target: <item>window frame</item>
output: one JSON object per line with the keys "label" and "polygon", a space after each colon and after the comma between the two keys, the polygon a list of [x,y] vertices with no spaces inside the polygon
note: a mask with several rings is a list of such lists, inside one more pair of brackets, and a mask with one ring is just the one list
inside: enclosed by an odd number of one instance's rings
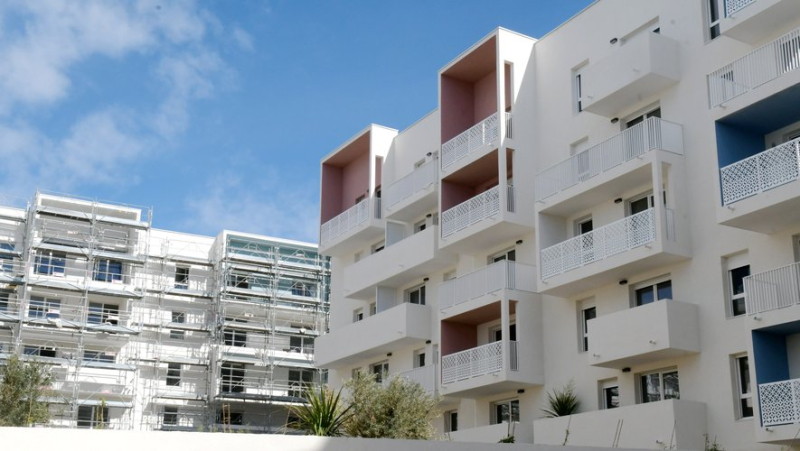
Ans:
{"label": "window frame", "polygon": [[[518,423],[520,420],[520,405],[519,398],[512,398],[503,400],[492,402],[490,408],[490,424]],[[503,407],[507,407],[507,413],[509,421],[503,421],[498,416],[498,409]],[[514,414],[514,407],[516,404],[516,418]]]}
{"label": "window frame", "polygon": [[[755,398],[753,395],[753,385],[749,370],[749,356],[745,353],[732,356],[733,373],[734,371],[733,380],[735,387],[734,393],[736,402],[736,419],[738,420],[754,418],[754,406]],[[746,373],[746,388],[742,377]],[[746,367],[742,369],[742,362],[746,362]],[[750,405],[746,406],[748,402]]]}
{"label": "window frame", "polygon": [[444,413],[444,432],[448,433],[451,432],[458,432],[458,410],[452,410]]}
{"label": "window frame", "polygon": [[179,406],[164,406],[162,413],[162,426],[177,426],[178,424]]}
{"label": "window frame", "polygon": [[124,264],[121,260],[103,259],[95,261],[93,276],[93,280],[108,283],[123,283]]}
{"label": "window frame", "polygon": [[[600,382],[599,391],[600,410],[610,410],[620,407],[619,383],[617,379],[613,378]],[[617,404],[613,406],[613,395],[610,400],[608,396],[609,391],[614,389],[616,389]],[[612,404],[609,404],[610,401]]]}
{"label": "window frame", "polygon": [[[589,351],[589,336],[590,332],[588,329],[588,321],[597,318],[597,309],[593,299],[579,302],[578,309],[579,353],[585,353]],[[593,311],[594,316],[587,318],[586,312],[590,310]]]}
{"label": "window frame", "polygon": [[[423,284],[417,285],[408,289],[404,293],[404,302],[417,305],[426,305],[426,285],[424,282]],[[414,302],[412,296],[415,292],[417,295],[417,302]]]}
{"label": "window frame", "polygon": [[[634,284],[631,287],[630,307],[633,308],[639,307],[664,300],[670,300],[674,299],[674,295],[671,274],[667,274],[665,275]],[[643,304],[639,304],[638,292],[648,288],[652,289],[653,295],[653,301]],[[671,298],[659,298],[659,285],[664,285],[662,284],[669,283]]]}
{"label": "window frame", "polygon": [[[637,376],[639,390],[638,397],[639,404],[644,404],[674,399],[680,399],[679,371],[677,367],[672,367],[639,373]],[[658,394],[659,398],[654,400],[650,400],[645,386],[644,378],[653,375],[658,375],[659,379],[658,388]],[[677,387],[678,389],[677,396],[668,398],[666,396],[666,375],[669,375],[674,373],[678,382]]]}
{"label": "window frame", "polygon": [[388,380],[389,372],[389,360],[384,360],[382,361],[370,364],[369,367],[370,374],[375,375],[376,382],[381,383],[386,380]]}
{"label": "window frame", "polygon": [[171,387],[181,387],[181,382],[182,364],[173,362],[168,362],[167,365],[166,382],[166,386]]}
{"label": "window frame", "polygon": [[188,290],[189,286],[191,266],[177,265],[176,267],[174,281],[174,288],[181,290]]}
{"label": "window frame", "polygon": [[[727,283],[728,305],[730,316],[735,317],[745,316],[747,314],[746,299],[746,292],[744,288],[744,278],[752,274],[749,263],[731,268],[729,267],[726,272],[727,276]],[[742,289],[740,293],[736,293],[736,287],[734,284],[734,271],[736,271],[747,267],[747,275],[742,277]],[[743,309],[740,313],[737,313],[737,305],[740,301]]]}
{"label": "window frame", "polygon": [[[721,36],[720,27],[720,22],[725,15],[724,8],[720,8],[719,0],[707,0],[705,7],[705,18],[706,26],[705,33],[707,42],[710,42]],[[714,18],[715,14],[717,18]]]}

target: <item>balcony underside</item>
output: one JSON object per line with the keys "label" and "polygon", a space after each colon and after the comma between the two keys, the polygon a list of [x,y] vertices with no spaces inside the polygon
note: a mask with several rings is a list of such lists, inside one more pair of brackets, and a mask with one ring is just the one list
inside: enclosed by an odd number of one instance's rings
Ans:
{"label": "balcony underside", "polygon": [[720,23],[720,32],[724,35],[748,44],[756,44],[773,31],[781,28],[794,22],[800,13],[800,2],[793,0],[758,0],[736,12],[733,16],[722,19]]}
{"label": "balcony underside", "polygon": [[498,214],[483,220],[453,234],[439,241],[439,249],[456,253],[473,253],[487,250],[507,241],[529,233],[533,230],[533,224],[527,225],[518,222],[514,213],[505,212],[501,210]]}
{"label": "balcony underside", "polygon": [[328,244],[324,246],[320,245],[319,254],[332,256],[348,254],[373,243],[385,234],[383,220],[370,219],[368,221],[334,239]]}
{"label": "balcony underside", "polygon": [[573,296],[591,289],[618,282],[633,275],[653,269],[687,260],[690,257],[671,242],[666,250],[662,239],[586,265],[546,279],[539,286],[539,293],[563,297]]}
{"label": "balcony underside", "polygon": [[499,372],[475,377],[469,379],[441,385],[440,395],[445,396],[456,396],[464,398],[477,398],[496,395],[508,392],[515,392],[519,390],[543,385],[543,381],[525,380],[521,372],[508,370],[504,370]]}
{"label": "balcony underside", "polygon": [[399,202],[390,208],[386,207],[386,219],[390,219],[399,221],[408,222],[417,218],[433,209],[437,207],[437,193],[435,184],[432,184],[424,189]]}
{"label": "balcony underside", "polygon": [[717,219],[719,224],[767,234],[776,233],[800,222],[800,180],[796,180],[757,194],[726,206],[717,207]]}

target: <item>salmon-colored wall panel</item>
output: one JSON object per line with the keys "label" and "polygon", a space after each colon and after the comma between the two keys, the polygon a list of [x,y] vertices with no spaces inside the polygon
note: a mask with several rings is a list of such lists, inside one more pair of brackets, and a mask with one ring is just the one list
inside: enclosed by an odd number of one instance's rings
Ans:
{"label": "salmon-colored wall panel", "polygon": [[497,82],[496,71],[492,71],[474,84],[473,89],[473,97],[474,101],[472,122],[470,126],[476,124],[497,111]]}
{"label": "salmon-colored wall panel", "polygon": [[475,195],[475,191],[474,187],[454,183],[445,181],[442,181],[442,211],[445,211],[469,199]]}
{"label": "salmon-colored wall panel", "polygon": [[511,111],[512,101],[512,96],[513,88],[511,84],[511,70],[512,66],[507,63],[504,66],[504,89],[505,93],[504,100],[504,106],[507,111]]}
{"label": "salmon-colored wall panel", "polygon": [[376,187],[382,186],[382,176],[383,158],[379,156],[375,156],[375,171],[376,175],[375,184]]}
{"label": "salmon-colored wall panel", "polygon": [[443,356],[476,347],[477,345],[477,329],[475,326],[443,321],[441,324],[441,352]]}
{"label": "salmon-colored wall panel", "polygon": [[448,141],[470,127],[473,123],[474,112],[473,111],[474,104],[473,99],[473,85],[467,82],[443,75],[441,78],[441,132],[442,144]]}
{"label": "salmon-colored wall panel", "polygon": [[342,169],[338,167],[322,164],[322,170],[321,193],[321,225],[338,215],[341,211],[342,199]]}
{"label": "salmon-colored wall panel", "polygon": [[355,205],[357,197],[368,194],[369,186],[369,171],[370,167],[369,154],[368,152],[359,156],[342,169],[342,180],[340,213]]}

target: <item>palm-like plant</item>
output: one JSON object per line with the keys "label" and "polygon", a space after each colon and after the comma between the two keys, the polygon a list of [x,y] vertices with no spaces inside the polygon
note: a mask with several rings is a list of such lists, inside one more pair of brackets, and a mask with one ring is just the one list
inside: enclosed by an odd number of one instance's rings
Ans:
{"label": "palm-like plant", "polygon": [[572,380],[568,384],[561,389],[555,389],[547,394],[547,407],[542,410],[546,417],[551,418],[570,415],[576,412],[580,403],[574,392],[574,386]]}
{"label": "palm-like plant", "polygon": [[335,393],[327,387],[309,388],[304,394],[307,404],[290,408],[297,419],[288,426],[297,429],[302,430],[311,435],[322,436],[340,436],[343,424],[352,414],[350,413],[351,407],[341,408],[341,390]]}

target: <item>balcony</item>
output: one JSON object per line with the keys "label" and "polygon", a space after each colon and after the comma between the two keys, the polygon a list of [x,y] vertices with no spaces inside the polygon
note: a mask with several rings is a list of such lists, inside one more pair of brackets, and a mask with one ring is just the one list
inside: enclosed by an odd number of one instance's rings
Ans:
{"label": "balcony", "polygon": [[[453,243],[459,242],[461,252],[467,250],[464,246],[480,246],[510,238],[530,230],[525,226],[512,221],[515,210],[515,194],[514,187],[509,185],[498,185],[443,212],[441,216],[442,242],[441,247],[449,246]],[[507,189],[506,205],[501,205],[501,189]],[[463,238],[470,238],[469,242]]]}
{"label": "balcony", "polygon": [[[795,29],[789,33],[751,52],[723,67],[707,75],[710,108],[716,107],[747,93],[800,68],[800,29]],[[784,4],[792,3],[784,0]]]}
{"label": "balcony", "polygon": [[[552,204],[583,193],[604,183],[610,183],[628,168],[615,169],[632,160],[636,160],[652,150],[661,150],[683,156],[683,141],[682,126],[653,116],[645,121],[627,129],[590,148],[538,173],[535,179],[535,201],[540,202],[560,194],[548,204]],[[620,191],[615,185],[612,190]]]}
{"label": "balcony", "polygon": [[497,148],[499,135],[499,113],[495,113],[441,145],[441,166],[442,172],[448,172],[456,163],[472,154],[478,154],[478,150],[493,144]]}
{"label": "balcony", "polygon": [[442,284],[439,289],[439,308],[444,312],[452,307],[467,304],[466,308],[474,307],[472,301],[477,299],[479,304],[487,300],[493,301],[497,299],[496,293],[501,290],[511,290],[535,293],[535,267],[512,261],[503,260],[463,275]]}
{"label": "balcony", "polygon": [[405,371],[397,374],[397,376],[419,384],[423,390],[430,394],[436,394],[438,387],[436,376],[438,365],[432,364]]}
{"label": "balcony", "polygon": [[437,165],[435,159],[415,168],[412,172],[406,175],[384,189],[384,205],[387,219],[394,219],[408,222],[437,206],[436,190],[438,176]]}
{"label": "balcony", "polygon": [[399,288],[417,279],[421,280],[429,274],[443,267],[455,262],[455,258],[451,255],[438,250],[438,227],[432,226],[388,246],[380,252],[374,253],[349,266],[344,269],[343,285],[346,296],[357,299],[375,295],[375,288],[379,286],[384,287]]}
{"label": "balcony", "polygon": [[531,367],[531,361],[536,359],[532,344],[508,340],[501,340],[442,356],[441,361],[441,395],[446,396],[477,397],[486,396],[533,386],[542,383]]}
{"label": "balcony", "polygon": [[720,33],[727,36],[749,44],[756,44],[765,36],[774,30],[779,30],[786,25],[791,24],[800,12],[800,3],[793,0],[725,0],[725,17],[720,22]]}
{"label": "balcony", "polygon": [[[326,252],[333,253],[343,252],[343,242],[359,234],[358,243],[365,243],[380,236],[383,231],[381,220],[381,198],[366,198],[323,224],[320,229],[320,248],[325,248]],[[360,245],[354,242],[347,248],[354,248]]]}
{"label": "balcony", "polygon": [[766,427],[790,424],[796,424],[800,423],[800,379],[794,379],[764,384],[759,384],[758,388],[762,426]]}
{"label": "balcony", "polygon": [[586,111],[608,117],[615,117],[624,109],[656,94],[677,83],[680,78],[679,42],[660,34],[648,30],[640,32],[628,39],[623,38],[618,48],[597,62],[585,68],[581,77],[583,85],[582,108]]}
{"label": "balcony", "polygon": [[696,305],[670,300],[663,300],[649,304],[628,309],[599,317],[589,321],[590,363],[595,366],[619,369],[700,352],[699,317]]}
{"label": "balcony", "polygon": [[[565,431],[569,430],[569,446],[596,446],[600,443],[616,443],[618,448],[643,449],[662,449],[672,444],[674,449],[689,450],[705,450],[704,441],[706,431],[706,408],[704,403],[692,401],[672,399],[663,401],[625,406],[613,409],[586,412],[558,418],[538,419],[533,422],[535,444],[561,446],[565,439]],[[625,425],[620,435],[619,428],[621,424]]]}
{"label": "balcony", "polygon": [[800,263],[794,263],[786,266],[751,275],[744,279],[746,297],[745,301],[747,314],[752,315],[778,309],[787,308],[800,303]]}
{"label": "balcony", "polygon": [[427,306],[407,303],[403,303],[360,321],[332,331],[318,338],[315,342],[315,365],[322,368],[354,363],[379,356],[383,356],[396,348],[414,345],[420,345],[431,338],[431,309]]}

